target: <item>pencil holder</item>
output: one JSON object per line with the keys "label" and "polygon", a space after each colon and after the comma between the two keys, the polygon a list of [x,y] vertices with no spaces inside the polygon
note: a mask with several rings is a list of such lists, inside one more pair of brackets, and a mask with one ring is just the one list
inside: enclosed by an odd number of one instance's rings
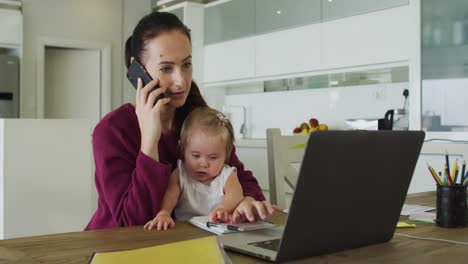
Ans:
{"label": "pencil holder", "polygon": [[467,187],[462,185],[456,185],[452,186],[437,186],[437,204],[436,223],[438,226],[450,228],[465,227],[467,226],[468,218],[467,195]]}

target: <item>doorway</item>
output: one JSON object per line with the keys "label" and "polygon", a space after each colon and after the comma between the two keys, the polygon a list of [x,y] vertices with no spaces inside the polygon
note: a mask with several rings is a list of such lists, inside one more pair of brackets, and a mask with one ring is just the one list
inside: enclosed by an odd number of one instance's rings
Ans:
{"label": "doorway", "polygon": [[38,43],[36,105],[36,118],[86,118],[88,114],[94,124],[107,113],[111,111],[111,47],[110,43],[91,42],[78,40],[49,38],[40,38]]}
{"label": "doorway", "polygon": [[90,120],[93,126],[96,125],[100,118],[101,76],[101,55],[99,49],[83,49],[52,47],[46,47],[44,65],[45,65],[44,94],[44,118],[81,119],[86,119]]}

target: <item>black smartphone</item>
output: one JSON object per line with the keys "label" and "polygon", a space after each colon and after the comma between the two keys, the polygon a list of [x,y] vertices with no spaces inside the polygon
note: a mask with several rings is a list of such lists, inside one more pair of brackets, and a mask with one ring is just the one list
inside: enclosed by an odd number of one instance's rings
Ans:
{"label": "black smartphone", "polygon": [[[135,58],[129,67],[126,75],[128,79],[137,90],[138,78],[141,78],[143,82],[143,87],[147,84],[152,81],[151,77],[145,69]],[[164,98],[164,94],[160,94],[156,99],[155,104],[159,99]],[[160,87],[159,85],[154,86],[150,92]]]}

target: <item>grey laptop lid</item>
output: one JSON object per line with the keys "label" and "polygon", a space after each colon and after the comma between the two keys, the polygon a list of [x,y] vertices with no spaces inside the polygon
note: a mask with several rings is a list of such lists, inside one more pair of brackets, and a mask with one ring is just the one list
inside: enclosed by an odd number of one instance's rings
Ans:
{"label": "grey laptop lid", "polygon": [[311,134],[306,149],[283,235],[276,260],[282,261],[330,253],[387,241],[392,238],[402,208],[424,139],[424,131],[321,131]]}

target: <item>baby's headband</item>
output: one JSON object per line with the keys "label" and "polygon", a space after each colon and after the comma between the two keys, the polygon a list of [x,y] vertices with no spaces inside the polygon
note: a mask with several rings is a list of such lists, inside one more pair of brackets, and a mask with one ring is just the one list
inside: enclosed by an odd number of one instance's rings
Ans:
{"label": "baby's headband", "polygon": [[219,113],[216,115],[219,120],[224,124],[222,125],[226,125],[228,122],[229,121],[227,117],[220,113]]}

